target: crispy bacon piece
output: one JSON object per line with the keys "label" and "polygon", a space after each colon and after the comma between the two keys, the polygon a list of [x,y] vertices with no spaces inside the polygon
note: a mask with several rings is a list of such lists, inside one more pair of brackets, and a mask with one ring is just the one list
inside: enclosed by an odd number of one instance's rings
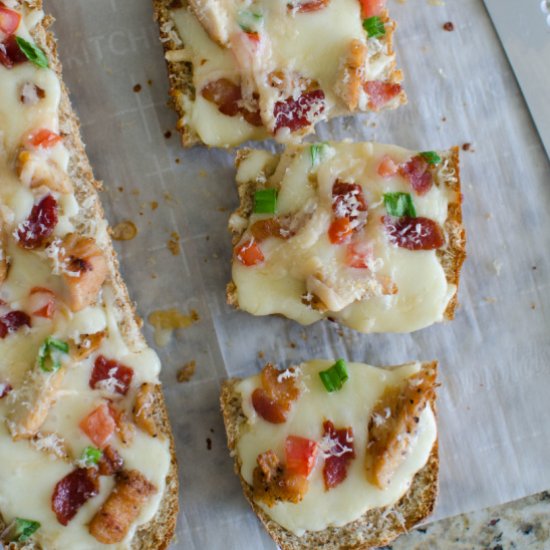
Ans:
{"label": "crispy bacon piece", "polygon": [[139,427],[154,438],[158,437],[161,433],[160,427],[157,424],[155,413],[155,397],[157,386],[154,384],[145,382],[141,385],[136,396],[136,399],[132,410],[135,423]]}
{"label": "crispy bacon piece", "polygon": [[52,234],[58,221],[58,207],[56,199],[50,194],[41,199],[39,203],[34,205],[26,221],[22,222],[17,229],[16,236],[19,246],[26,249],[36,249],[43,245],[45,240]]}
{"label": "crispy bacon piece", "polygon": [[366,217],[362,213],[367,212],[368,208],[364,197],[362,188],[359,184],[353,183],[347,183],[336,179],[332,189],[332,209],[336,218],[342,218],[346,217],[353,221]]}
{"label": "crispy bacon piece", "polygon": [[367,452],[365,465],[369,481],[381,489],[385,489],[391,481],[395,472],[406,458],[412,439],[415,437],[420,415],[435,395],[436,381],[436,372],[435,368],[424,369],[408,378],[403,384],[389,388],[385,391],[380,400],[371,412],[368,428],[368,435]]}
{"label": "crispy bacon piece", "polygon": [[26,62],[27,58],[20,48],[16,41],[15,35],[11,35],[0,43],[0,63],[9,70],[16,65]]}
{"label": "crispy bacon piece", "polygon": [[14,310],[16,311],[11,311],[0,317],[0,339],[4,339],[9,335],[17,331],[24,326],[31,327],[31,319],[24,311]]}
{"label": "crispy bacon piece", "polygon": [[442,247],[445,243],[445,238],[441,227],[433,220],[423,217],[405,217],[397,218],[389,216],[383,216],[383,222],[390,242],[400,247],[410,250],[433,250]]}
{"label": "crispy bacon piece", "polygon": [[[293,402],[298,398],[300,391],[295,383],[295,379],[293,375],[294,369],[288,369],[288,371],[280,371],[268,362],[262,371],[261,376],[261,387],[254,390],[252,397],[252,404],[257,413],[266,421],[277,424],[285,422]],[[286,377],[285,372],[291,375]]]}
{"label": "crispy bacon piece", "polygon": [[93,518],[89,526],[90,534],[103,544],[112,544],[121,542],[126,536],[132,524],[137,518],[150,497],[157,492],[157,488],[150,482],[138,470],[123,470],[116,475],[116,484],[110,495]]}
{"label": "crispy bacon piece", "polygon": [[127,395],[134,373],[133,369],[122,364],[115,360],[107,359],[104,355],[100,355],[96,358],[89,382],[90,389],[104,389],[112,393],[117,393],[121,395]]}
{"label": "crispy bacon piece", "polygon": [[338,94],[350,111],[354,111],[358,105],[363,82],[367,57],[367,48],[366,44],[357,39],[353,39],[350,43],[347,51],[341,63],[335,91]]}
{"label": "crispy bacon piece", "polygon": [[396,97],[401,93],[402,89],[401,85],[397,83],[378,81],[366,81],[363,86],[365,91],[369,96],[369,100],[368,105],[370,109],[376,111],[380,109],[390,101]]}
{"label": "crispy bacon piece", "polygon": [[98,494],[99,490],[99,485],[98,470],[95,468],[77,468],[62,479],[56,485],[52,497],[52,509],[56,515],[57,519],[62,525],[66,526],[86,501]]}
{"label": "crispy bacon piece", "polygon": [[98,464],[99,475],[107,476],[112,475],[122,470],[124,466],[124,460],[116,450],[112,446],[108,445],[102,450],[102,456]]}
{"label": "crispy bacon piece", "polygon": [[337,429],[329,419],[323,423],[324,437],[328,447],[325,451],[325,462],[323,470],[323,475],[325,487],[327,491],[335,487],[341,483],[346,479],[348,470],[351,460],[355,458],[354,439],[352,427]]}
{"label": "crispy bacon piece", "polygon": [[277,456],[272,450],[268,450],[257,457],[258,466],[254,469],[253,476],[253,491],[254,499],[264,502],[267,506],[271,507],[280,501],[285,501],[295,503],[301,502],[309,487],[308,479],[304,476],[296,473],[289,472],[285,466],[280,462]]}
{"label": "crispy bacon piece", "polygon": [[318,11],[328,6],[331,0],[292,0],[287,3],[287,10],[292,13],[306,13]]}
{"label": "crispy bacon piece", "polygon": [[24,148],[18,154],[16,165],[16,172],[21,182],[33,190],[43,186],[49,188],[50,190],[64,194],[73,192],[73,185],[71,180],[66,171],[62,170],[56,162],[51,158],[44,157],[40,152],[28,150]]}
{"label": "crispy bacon piece", "polygon": [[273,114],[275,119],[274,131],[275,133],[282,128],[288,128],[292,133],[312,125],[315,121],[325,110],[325,95],[321,88],[309,91],[305,91],[296,99],[291,96],[281,101],[275,103]]}
{"label": "crispy bacon piece", "polygon": [[399,166],[399,174],[409,182],[414,190],[419,195],[423,195],[429,191],[433,184],[433,178],[429,163],[421,156],[419,155],[413,157],[407,162]]}

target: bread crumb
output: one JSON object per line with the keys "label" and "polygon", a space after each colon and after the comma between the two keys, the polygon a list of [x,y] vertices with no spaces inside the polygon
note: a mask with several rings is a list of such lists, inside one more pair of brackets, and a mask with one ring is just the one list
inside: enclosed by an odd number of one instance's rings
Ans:
{"label": "bread crumb", "polygon": [[173,133],[169,130],[168,129],[165,133],[164,131],[164,137],[167,139],[171,138],[172,134]]}
{"label": "bread crumb", "polygon": [[178,164],[180,163],[180,159],[179,158],[175,158],[175,163]]}
{"label": "bread crumb", "polygon": [[180,383],[184,383],[189,382],[195,373],[196,367],[196,360],[192,360],[187,363],[178,371],[177,376],[177,381]]}
{"label": "bread crumb", "polygon": [[486,213],[485,215],[485,219],[487,220],[491,220],[493,218],[493,214],[491,213]]}
{"label": "bread crumb", "polygon": [[118,189],[118,191],[122,193],[123,191],[124,193],[124,187],[120,186],[116,189]]}
{"label": "bread crumb", "polygon": [[201,170],[198,172],[198,176],[204,178],[208,176],[208,172],[204,170]]}
{"label": "bread crumb", "polygon": [[138,232],[136,225],[130,220],[126,220],[119,223],[113,227],[110,231],[112,238],[117,241],[126,241],[131,240],[135,238]]}
{"label": "bread crumb", "polygon": [[210,438],[206,438],[207,450],[211,450],[212,448],[212,440]]}
{"label": "bread crumb", "polygon": [[535,303],[531,303],[531,309],[534,310],[536,309],[536,305]]}
{"label": "bread crumb", "polygon": [[482,299],[488,304],[492,304],[497,302],[497,299],[493,297],[486,297]]}
{"label": "bread crumb", "polygon": [[450,32],[454,31],[454,24],[450,21],[447,22],[443,24],[443,29],[446,31]]}
{"label": "bread crumb", "polygon": [[154,336],[156,344],[160,347],[166,346],[170,341],[174,330],[179,329],[187,328],[199,320],[200,320],[199,314],[194,309],[190,311],[190,315],[185,315],[175,308],[171,308],[166,310],[157,310],[148,315],[148,321],[154,329]]}
{"label": "bread crumb", "polygon": [[289,347],[292,349],[294,349],[298,346],[297,345],[294,341],[290,341],[289,343]]}
{"label": "bread crumb", "polygon": [[167,246],[171,253],[175,256],[179,255],[180,251],[181,251],[180,242],[180,237],[178,233],[176,232],[172,232],[171,236],[167,244]]}
{"label": "bread crumb", "polygon": [[467,142],[462,145],[462,150],[465,151],[469,151],[474,152],[474,150],[472,148],[472,144],[468,142]]}
{"label": "bread crumb", "polygon": [[258,357],[259,359],[263,359],[265,357],[265,353],[263,351],[259,351],[258,353]]}
{"label": "bread crumb", "polygon": [[227,212],[228,210],[228,208],[224,207],[218,207],[217,210],[219,212]]}
{"label": "bread crumb", "polygon": [[163,197],[166,202],[175,202],[171,193],[165,191],[163,194]]}
{"label": "bread crumb", "polygon": [[147,83],[150,87],[153,83],[153,80],[152,79],[148,79],[147,82]]}
{"label": "bread crumb", "polygon": [[134,189],[131,192],[132,195],[136,196],[136,197],[140,195],[140,189],[136,189],[138,188]]}
{"label": "bread crumb", "polygon": [[141,84],[138,83],[133,86],[133,90],[135,93],[139,93],[142,89],[142,88]]}
{"label": "bread crumb", "polygon": [[158,208],[158,202],[156,201],[151,201],[150,204],[151,210],[154,211]]}

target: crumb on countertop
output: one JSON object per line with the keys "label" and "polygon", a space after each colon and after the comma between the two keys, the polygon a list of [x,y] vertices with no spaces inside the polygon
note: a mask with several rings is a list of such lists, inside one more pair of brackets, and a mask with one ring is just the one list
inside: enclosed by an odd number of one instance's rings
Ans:
{"label": "crumb on countertop", "polygon": [[169,130],[168,130],[164,132],[164,137],[167,139],[171,138],[172,134],[173,133]]}
{"label": "crumb on countertop", "polygon": [[119,223],[110,229],[110,233],[113,239],[117,241],[126,241],[131,240],[136,237],[138,231],[136,225],[130,220],[126,220]]}
{"label": "crumb on countertop", "polygon": [[133,90],[135,93],[139,93],[142,89],[142,88],[141,84],[138,83],[133,86]]}
{"label": "crumb on countertop", "polygon": [[192,360],[187,363],[183,365],[177,373],[177,381],[180,383],[184,383],[189,382],[195,373],[196,369],[196,360]]}
{"label": "crumb on countertop", "polygon": [[180,237],[178,233],[176,232],[172,232],[170,238],[167,243],[167,246],[171,253],[175,256],[179,255],[180,251],[181,251],[180,242]]}
{"label": "crumb on countertop", "polygon": [[450,21],[444,23],[443,26],[442,26],[444,30],[450,32],[454,31],[454,24]]}

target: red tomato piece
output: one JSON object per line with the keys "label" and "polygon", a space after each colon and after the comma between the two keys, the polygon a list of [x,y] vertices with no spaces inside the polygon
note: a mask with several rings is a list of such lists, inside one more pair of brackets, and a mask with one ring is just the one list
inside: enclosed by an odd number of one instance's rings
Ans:
{"label": "red tomato piece", "polygon": [[384,155],[377,169],[377,174],[384,178],[388,178],[394,176],[398,171],[399,165],[393,161],[393,159],[388,155]]}
{"label": "red tomato piece", "polygon": [[380,15],[382,11],[385,7],[386,0],[359,0],[361,7],[361,14],[362,18],[367,18]]}
{"label": "red tomato piece", "polygon": [[30,292],[29,308],[33,316],[41,317],[51,319],[55,313],[56,309],[56,295],[49,289],[41,287],[33,287]]}
{"label": "red tomato piece", "polygon": [[16,235],[20,246],[26,249],[35,249],[41,246],[44,242],[53,232],[58,220],[58,207],[57,202],[51,194],[47,194],[39,203],[34,205],[26,221],[19,225]]}
{"label": "red tomato piece", "polygon": [[98,472],[96,468],[77,468],[62,479],[56,485],[52,497],[52,509],[56,515],[57,519],[62,525],[66,526],[86,501],[98,494],[99,490],[99,483]]}
{"label": "red tomato piece", "polygon": [[326,490],[333,488],[341,483],[346,479],[350,461],[355,458],[354,441],[353,431],[351,427],[347,428],[337,429],[331,421],[328,420],[323,423],[324,437],[328,444],[329,448],[325,450],[325,462],[323,470],[324,481]]}
{"label": "red tomato piece", "polygon": [[14,310],[16,311],[11,311],[0,317],[0,339],[3,339],[9,335],[15,332],[24,326],[31,327],[31,320],[29,316],[24,311]]}
{"label": "red tomato piece", "polygon": [[282,404],[277,400],[269,397],[268,393],[262,388],[256,388],[252,394],[252,403],[254,408],[258,415],[268,422],[275,424],[280,424],[285,422],[287,417],[288,412]]}
{"label": "red tomato piece", "polygon": [[406,217],[396,218],[389,216],[383,216],[383,222],[388,236],[391,243],[403,248],[410,250],[432,250],[437,249],[445,244],[445,237],[439,225],[434,221],[430,219],[422,217]]}
{"label": "red tomato piece", "polygon": [[9,69],[16,65],[27,61],[27,58],[20,48],[16,41],[15,35],[11,35],[0,44],[0,63]]}
{"label": "red tomato piece", "polygon": [[107,442],[114,433],[116,425],[114,420],[106,403],[102,403],[80,422],[79,426],[97,447],[102,448],[106,446]]}
{"label": "red tomato piece", "polygon": [[108,445],[103,449],[103,453],[98,465],[99,475],[112,475],[122,470],[124,466],[124,460],[116,450],[112,446]]}
{"label": "red tomato piece", "polygon": [[0,382],[0,399],[1,399],[5,397],[11,392],[13,388],[12,387],[9,383],[5,382]]}
{"label": "red tomato piece", "polygon": [[399,172],[402,177],[408,180],[415,192],[419,195],[423,195],[429,191],[433,184],[433,179],[432,174],[429,168],[429,163],[422,157],[419,155],[414,157],[413,157],[407,162],[399,166]]}
{"label": "red tomato piece", "polygon": [[288,472],[308,477],[314,468],[318,452],[318,445],[315,441],[302,437],[290,435],[286,437],[285,444],[286,467]]}
{"label": "red tomato piece", "polygon": [[279,101],[275,103],[273,114],[275,119],[275,125],[274,129],[275,133],[281,128],[287,128],[292,132],[311,125],[325,110],[325,95],[322,90],[318,89],[303,93],[296,99],[289,97],[283,101]]}
{"label": "red tomato piece", "polygon": [[259,33],[257,32],[246,32],[245,34],[247,35],[248,39],[257,44],[258,43],[261,41],[261,37]]}
{"label": "red tomato piece", "polygon": [[328,235],[329,239],[332,244],[341,244],[350,238],[354,230],[352,226],[349,218],[346,217],[342,218],[336,218],[331,224],[328,231]]}
{"label": "red tomato piece", "polygon": [[287,3],[287,7],[288,11],[295,13],[306,13],[311,12],[318,11],[328,6],[331,0],[294,0]]}
{"label": "red tomato piece", "polygon": [[17,29],[19,25],[21,18],[21,14],[4,6],[0,4],[0,32],[7,36],[12,35]]}
{"label": "red tomato piece", "polygon": [[236,257],[243,265],[248,266],[254,266],[263,262],[265,258],[257,242],[254,239],[246,241],[242,244],[236,247],[235,252]]}
{"label": "red tomato piece", "polygon": [[114,360],[107,359],[105,356],[101,355],[96,358],[89,382],[89,386],[93,389],[105,389],[113,393],[118,393],[122,395],[126,395],[131,384],[134,372],[132,368],[126,366]]}
{"label": "red tomato piece", "polygon": [[351,221],[358,219],[362,212],[366,212],[368,208],[363,193],[362,187],[359,184],[342,182],[337,179],[332,188],[332,208],[336,218],[347,218]]}
{"label": "red tomato piece", "polygon": [[348,244],[346,251],[346,262],[348,266],[353,268],[368,269],[373,257],[373,251],[371,246],[366,243],[360,242],[355,242]]}
{"label": "red tomato piece", "polygon": [[45,149],[53,147],[62,140],[62,136],[48,129],[43,128],[38,130],[32,134],[29,138],[29,144],[36,148],[41,148]]}
{"label": "red tomato piece", "polygon": [[381,81],[369,81],[364,83],[364,90],[369,96],[369,108],[373,110],[378,110],[401,92],[402,88],[400,84]]}

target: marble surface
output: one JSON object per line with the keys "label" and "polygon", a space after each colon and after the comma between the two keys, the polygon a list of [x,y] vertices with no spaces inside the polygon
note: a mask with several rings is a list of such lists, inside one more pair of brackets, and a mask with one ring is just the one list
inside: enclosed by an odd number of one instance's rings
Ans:
{"label": "marble surface", "polygon": [[524,549],[535,550],[550,550],[550,490],[499,506],[438,521],[415,530],[401,537],[391,545],[383,548],[386,550],[475,550],[479,549],[498,550]]}

